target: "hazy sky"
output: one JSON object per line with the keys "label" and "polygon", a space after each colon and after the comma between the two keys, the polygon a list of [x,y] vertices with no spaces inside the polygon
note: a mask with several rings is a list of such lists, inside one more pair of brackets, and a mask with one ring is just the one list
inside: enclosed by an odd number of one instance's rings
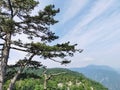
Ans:
{"label": "hazy sky", "polygon": [[[73,61],[68,65],[65,67],[80,67],[85,66],[91,64],[103,65],[107,65],[111,66],[115,68],[120,68],[120,0],[40,0],[40,6],[39,6],[36,8],[34,13],[36,13],[38,9],[42,8],[46,5],[51,4],[55,4],[56,8],[60,8],[60,12],[56,17],[57,20],[59,20],[59,23],[53,26],[51,26],[51,28],[56,34],[60,36],[59,40],[55,41],[55,43],[59,42],[60,43],[70,41],[73,45],[73,43],[77,43],[78,44],[77,48],[79,48],[84,49],[83,53],[79,54],[76,54],[75,57],[69,58]],[[60,67],[62,66],[57,63],[46,60],[42,60],[44,64],[49,66],[50,67]],[[15,57],[11,59],[15,59],[15,58],[20,56],[20,54],[19,55],[13,56]],[[14,53],[10,54],[13,55],[14,55]],[[22,53],[21,53],[22,56],[24,54]]]}

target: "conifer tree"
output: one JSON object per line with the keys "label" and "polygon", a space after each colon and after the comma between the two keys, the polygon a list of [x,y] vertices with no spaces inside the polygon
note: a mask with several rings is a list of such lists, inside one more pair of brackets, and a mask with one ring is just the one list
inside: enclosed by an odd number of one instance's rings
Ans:
{"label": "conifer tree", "polygon": [[[32,15],[32,11],[34,11],[34,8],[40,3],[35,0],[0,0],[0,90],[3,90],[4,78],[6,77],[4,77],[6,73],[6,69],[10,55],[11,51],[10,50],[12,49],[18,51],[25,52],[29,58],[23,61],[29,60],[27,62],[27,63],[33,61],[31,60],[35,57],[33,56],[39,56],[40,58],[49,59],[60,63],[63,64],[69,63],[70,61],[64,59],[67,56],[73,56],[76,51],[82,52],[81,51],[83,50],[79,50],[75,48],[76,44],[74,45],[70,45],[70,42],[59,44],[53,45],[53,46],[48,43],[50,43],[56,39],[58,39],[58,35],[57,37],[54,32],[51,31],[49,27],[52,25],[56,24],[58,21],[54,19],[54,16],[60,11],[59,9],[55,9],[55,7],[54,5],[50,5],[46,6],[43,10],[39,10],[39,11],[36,15]],[[14,40],[13,37],[19,37],[19,35],[26,35],[29,40],[29,42],[24,42],[24,40],[18,39]],[[53,58],[59,57],[63,59],[64,60],[62,61],[58,61]],[[36,39],[38,39],[37,43],[36,40]]]}
{"label": "conifer tree", "polygon": [[43,71],[44,81],[44,86],[43,84],[44,90],[47,90],[49,88],[47,86],[48,82],[52,77],[56,76],[67,73],[65,72],[63,72],[51,74],[47,74],[47,70],[46,66],[43,66],[44,72]]}

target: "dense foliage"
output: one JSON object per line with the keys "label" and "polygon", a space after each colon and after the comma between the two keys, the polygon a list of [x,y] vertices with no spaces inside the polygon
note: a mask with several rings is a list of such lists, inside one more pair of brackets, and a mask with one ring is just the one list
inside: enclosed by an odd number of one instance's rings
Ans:
{"label": "dense foliage", "polygon": [[[96,90],[109,90],[100,84],[87,78],[83,75],[79,73],[71,71],[67,69],[58,68],[54,68],[52,69],[48,69],[48,70],[47,74],[49,75],[50,74],[64,72],[66,72],[66,74],[62,74],[57,76],[55,76],[48,81],[48,86],[47,84],[48,89],[46,90],[67,90],[65,89],[70,88],[70,90],[93,90],[91,89]],[[29,69],[26,69],[22,75],[20,76],[19,77],[14,88],[14,90],[43,90],[43,88],[44,78],[42,74],[44,70],[42,69],[33,70]],[[9,82],[9,80],[7,80],[6,85],[4,87],[6,88]]]}

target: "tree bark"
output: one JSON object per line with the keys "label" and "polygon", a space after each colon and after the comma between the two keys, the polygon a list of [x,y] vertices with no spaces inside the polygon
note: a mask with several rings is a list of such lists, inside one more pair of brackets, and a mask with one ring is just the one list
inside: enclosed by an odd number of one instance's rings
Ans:
{"label": "tree bark", "polygon": [[44,74],[44,79],[45,77],[44,82],[44,90],[47,90],[47,80],[48,82],[47,74]]}
{"label": "tree bark", "polygon": [[44,90],[47,90],[48,87],[47,86],[49,80],[53,77],[61,74],[65,74],[67,72],[63,72],[54,74],[47,75],[46,71],[47,73],[47,69],[45,68],[43,69],[45,69],[43,73],[44,77]]}
{"label": "tree bark", "polygon": [[15,75],[13,78],[12,80],[11,78],[11,81],[7,90],[13,90],[13,88],[18,77],[20,75],[22,71],[22,69],[20,69]]}
{"label": "tree bark", "polygon": [[5,37],[6,40],[3,47],[2,55],[0,63],[0,90],[3,90],[4,76],[5,78],[6,68],[9,56],[10,46],[11,34],[9,33],[7,34],[6,35],[6,39]]}
{"label": "tree bark", "polygon": [[[15,75],[11,80],[8,88],[6,89],[9,90],[13,90],[13,88],[19,75],[22,73],[25,68],[27,64],[26,62],[24,65],[20,67],[20,68]],[[35,54],[33,54],[29,57],[28,61],[31,61]]]}

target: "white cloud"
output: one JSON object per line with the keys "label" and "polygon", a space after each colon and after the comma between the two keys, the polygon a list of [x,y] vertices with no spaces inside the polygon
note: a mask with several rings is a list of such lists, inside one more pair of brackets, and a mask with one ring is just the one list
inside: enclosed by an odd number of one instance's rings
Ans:
{"label": "white cloud", "polygon": [[[64,42],[69,40],[70,41],[73,43],[77,43],[80,45],[77,47],[85,49],[85,50],[86,52],[83,54],[93,55],[91,56],[95,58],[92,58],[88,56],[81,56],[74,57],[75,62],[74,60],[73,62],[70,66],[72,67],[72,65],[75,66],[80,66],[89,64],[93,63],[92,60],[96,63],[104,64],[108,65],[108,62],[111,62],[115,59],[114,58],[119,62],[119,58],[120,58],[117,53],[119,53],[119,51],[120,45],[118,40],[120,40],[120,34],[119,36],[120,30],[120,22],[119,17],[120,19],[120,14],[119,7],[116,6],[117,3],[114,2],[114,0],[109,0],[111,1],[105,0],[99,0],[91,9],[82,19],[82,20],[78,22],[78,24],[71,29],[60,41],[60,42]],[[87,52],[86,50],[90,49]],[[109,63],[110,66],[111,63]],[[117,43],[118,41],[118,45]],[[107,12],[109,13],[106,13]],[[88,63],[85,63],[86,62]]]}
{"label": "white cloud", "polygon": [[[80,43],[81,47],[84,47],[89,44],[95,41],[101,37],[102,36],[101,31],[103,31],[103,29],[106,30],[104,29],[108,29],[108,25],[111,23],[112,24],[109,20],[105,22],[101,21],[95,23],[97,24],[94,23],[94,26],[92,28],[88,28],[85,30],[87,30],[84,34],[83,31],[85,27],[89,27],[88,26],[87,24],[91,22],[93,22],[91,21],[97,18],[95,17],[97,17],[103,13],[112,5],[113,1],[114,0],[110,0],[109,2],[106,0],[101,0],[97,2],[96,2],[95,6],[92,7],[92,8],[87,15],[86,14],[82,21],[78,21],[80,22],[74,27],[73,26],[73,31],[71,28],[71,31],[66,34],[60,41],[63,42],[69,40],[71,40],[69,41],[76,43],[74,42]],[[114,19],[110,19],[111,21]]]}
{"label": "white cloud", "polygon": [[65,41],[70,39],[70,37],[75,37],[79,34],[77,33],[81,33],[82,31],[82,27],[86,25],[92,21],[94,19],[101,14],[106,11],[106,9],[110,7],[110,6],[113,2],[113,0],[110,0],[109,2],[106,0],[102,0],[98,1],[95,5],[94,7],[93,5],[93,7],[87,14],[82,21],[80,21],[74,28],[73,26],[73,30],[71,30],[68,34],[63,37],[63,38],[65,38],[60,41]]}
{"label": "white cloud", "polygon": [[[67,22],[66,21],[70,20],[71,18],[73,18],[75,15],[79,13],[80,10],[85,6],[86,3],[87,3],[87,0],[71,0],[71,1],[68,1],[67,5],[68,4],[67,10],[65,10],[65,12],[62,17],[64,18],[62,19],[61,23]],[[69,4],[68,4],[69,3]]]}

